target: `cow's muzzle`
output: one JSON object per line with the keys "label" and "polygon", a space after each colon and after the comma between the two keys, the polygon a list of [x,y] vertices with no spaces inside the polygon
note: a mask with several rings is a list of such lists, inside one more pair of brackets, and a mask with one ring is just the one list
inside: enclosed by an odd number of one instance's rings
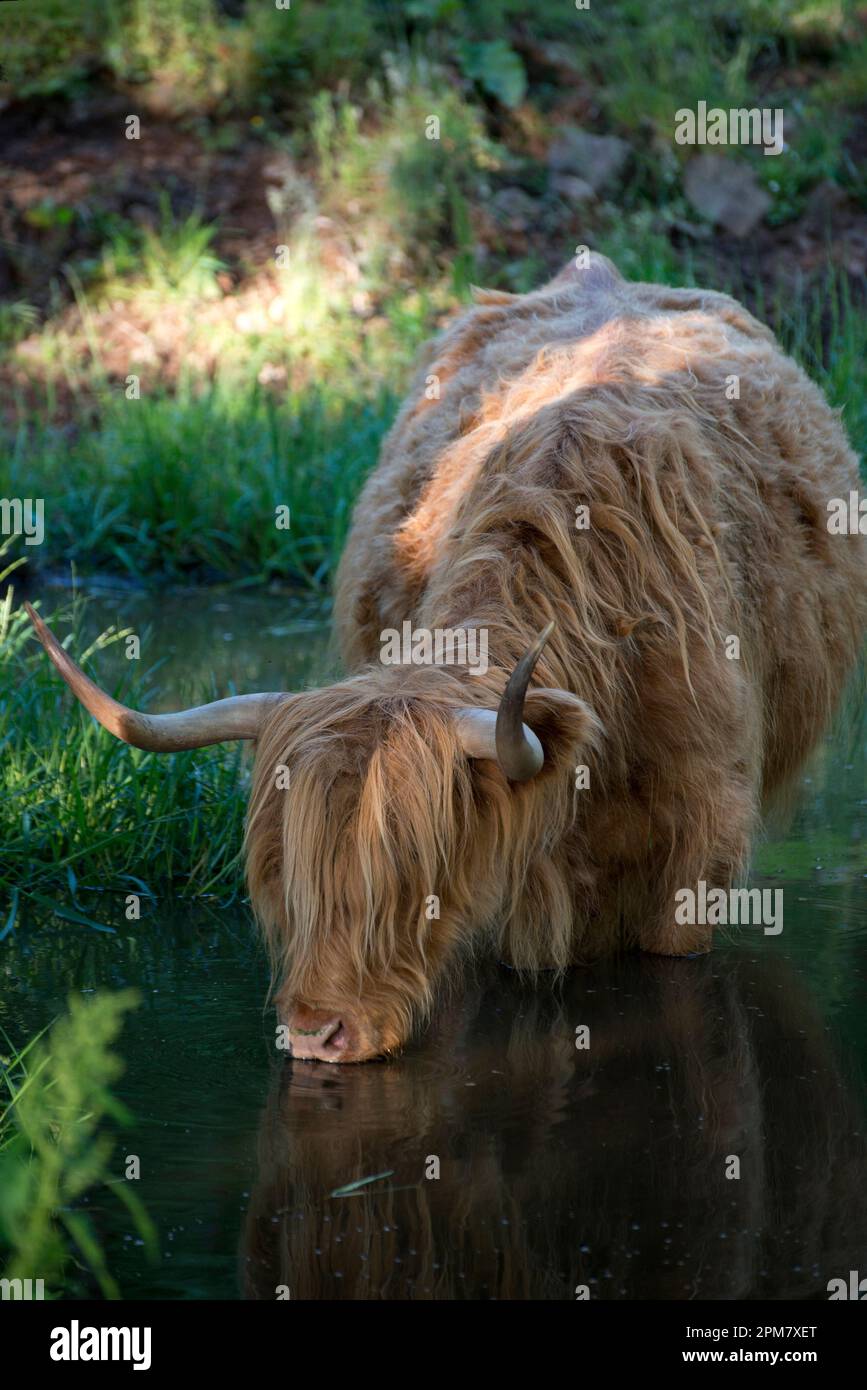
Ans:
{"label": "cow's muzzle", "polygon": [[315,1010],[303,1005],[295,1005],[287,1011],[286,1026],[291,1054],[295,1059],[333,1063],[359,1062],[372,1059],[379,1055],[377,1048],[365,1035],[355,1019],[346,1012],[339,1013],[327,1010]]}

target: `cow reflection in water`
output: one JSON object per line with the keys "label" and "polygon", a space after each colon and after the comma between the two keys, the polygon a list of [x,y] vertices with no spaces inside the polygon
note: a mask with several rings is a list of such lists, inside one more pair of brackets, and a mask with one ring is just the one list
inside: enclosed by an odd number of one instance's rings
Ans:
{"label": "cow reflection in water", "polygon": [[[630,958],[569,976],[558,998],[522,985],[516,976],[492,970],[441,1012],[434,1038],[394,1063],[343,1069],[286,1062],[276,1079],[260,1132],[260,1170],[242,1245],[242,1284],[249,1297],[273,1299],[284,1285],[293,1299],[573,1298],[582,1283],[594,1298],[827,1298],[827,1281],[863,1264],[867,1233],[863,1115],[839,1072],[827,1034],[788,962],[724,951],[695,961]],[[344,1197],[328,1196],[336,1188],[391,1169],[394,1175]],[[590,1050],[576,1050],[575,1028],[590,1025]],[[739,1158],[740,1178],[726,1178],[730,1155]],[[440,1179],[426,1178],[431,1156],[439,1157]]]}

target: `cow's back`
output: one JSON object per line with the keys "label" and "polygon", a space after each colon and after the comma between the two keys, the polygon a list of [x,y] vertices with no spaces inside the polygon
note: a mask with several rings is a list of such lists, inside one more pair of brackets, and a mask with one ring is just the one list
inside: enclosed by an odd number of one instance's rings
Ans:
{"label": "cow's back", "polygon": [[[567,524],[583,578],[592,584],[596,560],[623,544],[623,591],[606,602],[604,640],[631,637],[631,686],[641,685],[640,569],[660,568],[685,625],[684,644],[697,655],[702,642],[736,638],[738,668],[715,667],[726,684],[720,700],[750,699],[753,749],[760,743],[765,793],[795,769],[832,710],[861,641],[867,607],[865,540],[828,532],[828,502],[858,487],[858,467],[836,415],[803,372],[779,351],[769,331],[726,295],[626,283],[601,257],[586,271],[568,273],[530,296],[480,293],[477,304],[428,348],[377,467],[360,497],[338,580],[337,619],[345,657],[351,667],[377,659],[381,631],[411,618],[431,625],[500,617],[503,580],[492,581],[486,614],[484,553],[473,518],[494,515],[496,497],[524,487],[529,509],[559,509],[559,534]],[[491,524],[489,549],[509,550],[517,571],[532,552],[534,579],[546,582],[544,521],[518,527]],[[585,667],[579,647],[586,634],[579,628],[569,638],[576,669]],[[589,530],[573,524],[583,503],[589,508]],[[577,676],[569,686],[592,698]]]}

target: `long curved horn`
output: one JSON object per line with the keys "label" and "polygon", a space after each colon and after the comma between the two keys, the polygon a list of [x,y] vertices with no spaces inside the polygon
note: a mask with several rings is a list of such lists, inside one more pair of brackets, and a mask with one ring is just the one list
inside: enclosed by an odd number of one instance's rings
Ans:
{"label": "long curved horn", "polygon": [[24,603],[39,639],[57,670],[79,700],[104,728],[125,742],[148,751],[170,752],[202,747],[234,739],[255,739],[258,735],[263,714],[274,702],[287,697],[280,693],[261,693],[236,696],[175,713],[145,715],[121,705],[94,683],[66,652],[30,604]]}
{"label": "long curved horn", "polygon": [[471,757],[495,759],[509,780],[521,782],[537,775],[544,763],[544,751],[537,736],[523,721],[524,702],[530,679],[544,647],[554,629],[552,620],[513,670],[496,712],[484,709],[464,708],[457,711],[456,722],[464,751]]}

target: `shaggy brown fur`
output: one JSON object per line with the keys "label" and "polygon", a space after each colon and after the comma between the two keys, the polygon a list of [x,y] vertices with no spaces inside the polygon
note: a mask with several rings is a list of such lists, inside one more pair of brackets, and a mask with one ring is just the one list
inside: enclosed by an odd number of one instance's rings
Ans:
{"label": "shaggy brown fur", "polygon": [[[558,967],[623,946],[673,955],[709,949],[711,928],[676,926],[673,894],[700,881],[723,889],[745,870],[762,803],[793,776],[825,727],[859,651],[867,613],[865,541],[827,532],[827,502],[858,486],[857,461],[822,394],[741,306],[724,295],[626,283],[605,259],[595,256],[588,271],[569,270],[532,295],[478,294],[477,305],[432,345],[359,503],[338,579],[337,622],[350,680],[286,700],[269,719],[260,741],[247,839],[250,888],[281,977],[280,1007],[299,1029],[336,1014],[351,1021],[348,1061],[376,1055],[402,1042],[459,944],[486,943],[520,968]],[[495,708],[513,665],[552,617],[557,627],[542,656],[524,714],[546,751],[542,774],[522,786],[509,783],[495,762],[470,762],[461,749],[451,712],[470,703]],[[406,621],[431,630],[475,622],[489,632],[489,672],[380,664],[381,633]],[[278,762],[292,769],[289,790],[274,786]],[[589,767],[589,789],[573,788],[577,763]],[[441,901],[440,919],[427,920],[426,903],[434,893]],[[590,529],[575,529],[578,506],[589,507]],[[740,659],[725,655],[732,634],[740,640]]]}

